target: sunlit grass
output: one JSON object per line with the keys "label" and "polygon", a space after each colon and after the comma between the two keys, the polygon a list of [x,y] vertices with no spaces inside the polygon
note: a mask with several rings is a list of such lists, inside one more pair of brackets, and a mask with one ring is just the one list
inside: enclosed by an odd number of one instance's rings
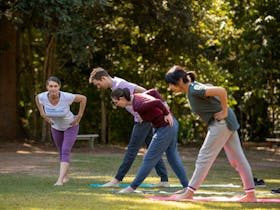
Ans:
{"label": "sunlit grass", "polygon": [[[71,177],[70,182],[61,187],[52,186],[56,180],[59,166],[57,160],[57,154],[53,154],[49,153],[42,157],[42,163],[45,167],[35,172],[36,167],[30,167],[28,171],[13,173],[4,173],[0,174],[0,209],[21,209],[26,210],[35,209],[82,209],[114,210],[131,209],[152,209],[156,210],[167,209],[238,209],[279,209],[279,204],[265,203],[237,203],[215,202],[176,202],[154,201],[144,198],[143,194],[137,193],[126,195],[115,194],[118,188],[100,188],[90,187],[89,184],[94,183],[104,183],[111,180],[115,174],[122,160],[122,156],[115,157],[113,156],[94,156],[94,154],[82,153],[72,154]],[[226,196],[230,197],[243,194],[244,192],[239,175],[228,163],[222,163],[218,161],[212,168],[203,184],[228,184],[241,185],[236,188],[202,187],[197,191],[197,196]],[[270,168],[259,168],[254,170],[254,174],[257,174],[261,178],[266,177],[267,188],[257,188],[256,192],[259,197],[275,198],[280,196],[269,194],[270,188],[280,187],[280,174],[275,167]],[[143,157],[139,156],[136,160],[128,174],[123,181],[125,183],[131,183],[139,168]],[[184,159],[184,165],[190,178],[194,169],[194,163]],[[157,183],[159,180],[154,170],[145,181],[145,183]],[[179,184],[178,180],[167,164],[171,184]],[[181,188],[171,189],[154,189],[140,188],[137,190],[148,190],[155,194],[158,190],[171,191],[175,191]],[[50,157],[54,158],[44,163],[44,157]],[[21,155],[35,155],[31,154],[21,153]],[[219,158],[224,159],[223,155]]]}

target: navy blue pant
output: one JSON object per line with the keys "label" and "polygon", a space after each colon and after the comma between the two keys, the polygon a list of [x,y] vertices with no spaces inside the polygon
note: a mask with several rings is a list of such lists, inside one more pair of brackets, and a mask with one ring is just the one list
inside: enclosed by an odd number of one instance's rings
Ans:
{"label": "navy blue pant", "polygon": [[179,155],[177,145],[178,129],[179,125],[176,119],[174,117],[174,126],[168,126],[157,128],[154,133],[153,138],[145,156],[142,164],[135,178],[130,186],[135,189],[141,184],[148,175],[152,169],[161,158],[164,152],[165,152],[168,161],[172,169],[175,173],[184,188],[188,186],[188,178],[182,162]]}
{"label": "navy blue pant", "polygon": [[[126,153],[122,163],[115,177],[117,180],[122,181],[124,177],[129,170],[135,159],[139,150],[145,142],[148,148],[149,144],[150,145],[153,135],[153,129],[151,125],[151,123],[144,122],[142,123],[135,123],[132,132]],[[162,158],[159,158],[157,162],[154,166],[156,171],[158,175],[161,179],[161,181],[168,181],[168,177],[166,168]]]}

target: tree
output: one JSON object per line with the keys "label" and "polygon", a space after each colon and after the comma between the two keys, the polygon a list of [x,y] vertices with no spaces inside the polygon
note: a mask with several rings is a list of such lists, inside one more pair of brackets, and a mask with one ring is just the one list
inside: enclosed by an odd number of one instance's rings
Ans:
{"label": "tree", "polygon": [[[102,143],[117,141],[128,142],[130,130],[127,122],[132,120],[130,115],[112,108],[110,101],[110,91],[100,91],[88,85],[88,76],[93,67],[101,66],[108,70],[111,75],[121,77],[147,88],[157,88],[169,104],[180,123],[179,142],[186,143],[195,140],[201,141],[205,131],[205,125],[196,123],[197,118],[190,114],[187,100],[169,94],[164,79],[164,74],[171,65],[178,64],[198,73],[199,81],[223,86],[228,89],[229,102],[239,116],[244,136],[259,136],[261,141],[268,133],[270,122],[277,126],[279,110],[279,13],[279,6],[277,0],[245,1],[236,0],[226,1],[179,0],[171,1],[133,1],[77,0],[73,1],[61,0],[46,1],[40,0],[23,0],[0,3],[3,14],[0,18],[7,17],[17,28],[16,48],[18,55],[16,62],[19,70],[16,75],[18,100],[10,103],[16,103],[19,117],[29,138],[43,138],[41,126],[42,121],[36,110],[34,103],[34,96],[45,89],[45,79],[53,73],[62,80],[62,90],[84,94],[88,97],[88,104],[80,128],[81,132],[101,132]],[[253,123],[253,129],[247,127]]]}
{"label": "tree", "polygon": [[[42,1],[38,2],[33,0],[27,1],[9,2],[10,5],[9,12],[16,25],[21,29],[22,50],[25,51],[25,46],[32,50],[28,56],[22,56],[21,63],[22,70],[20,75],[22,82],[26,84],[28,88],[20,88],[26,90],[30,93],[31,98],[26,97],[26,91],[21,92],[23,100],[21,102],[24,112],[21,113],[28,123],[26,127],[29,130],[34,130],[33,134],[36,138],[37,133],[41,133],[41,141],[49,140],[50,136],[48,125],[43,121],[41,132],[39,132],[37,124],[42,122],[36,119],[39,117],[34,104],[34,97],[37,93],[45,90],[45,81],[50,76],[56,74],[68,64],[73,63],[77,65],[88,62],[88,56],[90,56],[86,43],[81,44],[80,38],[83,37],[90,43],[91,39],[85,35],[88,30],[83,13],[94,8],[96,4],[104,1],[77,1],[71,2],[63,0],[59,1]],[[25,78],[32,78],[33,83],[24,82]],[[62,55],[57,56],[58,52]],[[67,47],[66,51],[62,50]],[[83,30],[85,34],[81,34]],[[34,119],[32,122],[30,119]]]}
{"label": "tree", "polygon": [[[242,104],[240,108],[242,115],[244,126],[245,138],[256,141],[262,141],[266,137],[273,134],[273,131],[279,129],[280,112],[279,101],[279,95],[280,83],[279,79],[280,59],[280,46],[279,42],[280,38],[279,32],[280,24],[280,6],[278,0],[273,0],[269,1],[265,0],[257,1],[241,1],[237,0],[230,3],[234,12],[233,20],[237,29],[241,33],[231,42],[225,43],[229,47],[232,56],[225,59],[227,65],[234,76],[234,82],[240,86],[240,90],[238,94]],[[239,68],[231,68],[234,66]]]}
{"label": "tree", "polygon": [[0,126],[0,139],[14,139],[20,137],[22,137],[22,133],[20,131],[20,123],[18,115],[17,106],[17,99],[16,95],[17,83],[17,33],[15,27],[5,16],[0,19],[0,99],[0,119],[1,117]]}

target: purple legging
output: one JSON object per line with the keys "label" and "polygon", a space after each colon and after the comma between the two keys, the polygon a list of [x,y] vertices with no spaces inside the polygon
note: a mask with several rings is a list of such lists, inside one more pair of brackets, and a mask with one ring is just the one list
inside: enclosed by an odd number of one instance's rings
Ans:
{"label": "purple legging", "polygon": [[60,131],[53,128],[51,128],[51,131],[54,142],[60,155],[60,162],[70,162],[70,156],[71,150],[76,140],[77,135],[79,130],[79,125],[77,125],[67,129],[64,131]]}

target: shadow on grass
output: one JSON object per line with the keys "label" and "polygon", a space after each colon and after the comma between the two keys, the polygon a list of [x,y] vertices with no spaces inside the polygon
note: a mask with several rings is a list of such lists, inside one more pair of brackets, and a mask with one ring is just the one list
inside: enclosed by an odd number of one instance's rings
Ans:
{"label": "shadow on grass", "polygon": [[[135,209],[203,209],[279,209],[279,204],[265,203],[237,203],[215,202],[180,202],[152,201],[144,198],[143,194],[137,194],[121,195],[113,193],[118,189],[110,188],[94,188],[89,186],[90,183],[105,183],[113,178],[122,160],[122,155],[103,155],[99,153],[96,156],[93,152],[79,153],[73,153],[72,158],[70,178],[70,182],[61,187],[53,186],[57,178],[59,168],[58,157],[56,153],[34,153],[23,154],[14,153],[0,153],[1,164],[0,179],[0,209],[95,209],[99,210],[108,209],[112,210]],[[265,179],[267,187],[263,188],[257,188],[256,193],[262,197],[273,198],[280,197],[276,195],[269,194],[270,188],[275,188],[280,186],[279,156],[265,151],[253,150],[249,150],[247,154],[253,170],[254,174],[260,178]],[[202,184],[227,184],[242,185],[239,175],[229,164],[224,154],[221,153],[211,169],[204,183]],[[224,193],[224,196],[242,195],[243,191],[242,187],[236,188],[220,188],[214,187],[202,188],[197,191],[197,195],[202,196],[211,196]],[[191,155],[195,155],[198,149],[192,150],[191,148],[180,151],[183,157],[183,162],[190,178],[194,168],[194,157],[187,159]],[[129,184],[133,179],[142,161],[143,156],[138,156],[135,161],[131,169],[123,181]],[[168,170],[171,184],[179,184],[177,178],[170,168],[165,158]],[[147,183],[157,183],[159,179],[154,170],[145,181]],[[153,189],[149,189],[151,194],[153,194]],[[154,189],[155,195],[159,189]],[[146,190],[143,187],[138,190]]]}

